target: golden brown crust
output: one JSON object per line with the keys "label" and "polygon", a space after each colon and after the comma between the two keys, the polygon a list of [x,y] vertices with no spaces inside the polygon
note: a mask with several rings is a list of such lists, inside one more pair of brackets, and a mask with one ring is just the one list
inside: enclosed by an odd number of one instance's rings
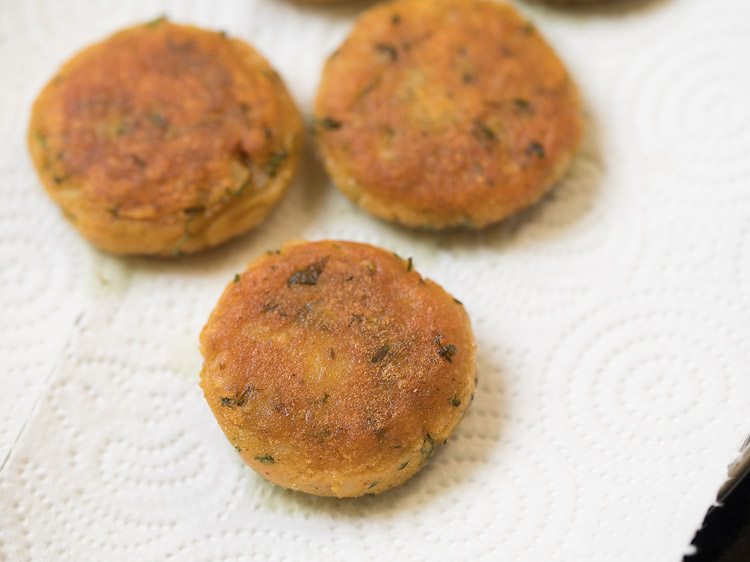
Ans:
{"label": "golden brown crust", "polygon": [[322,158],[336,186],[362,206],[379,217],[418,227],[439,228],[458,226],[483,227],[537,201],[564,173],[580,142],[582,130],[581,108],[577,90],[559,59],[535,29],[508,4],[479,0],[398,0],[377,5],[361,16],[348,39],[326,64],[316,103],[317,131]]}
{"label": "golden brown crust", "polygon": [[252,47],[240,40],[197,28],[158,21],[124,30],[74,56],[45,87],[34,104],[29,130],[29,144],[32,157],[44,186],[85,237],[98,246],[113,253],[166,255],[193,252],[226,241],[260,222],[289,185],[297,163],[302,137],[301,117],[279,76]]}
{"label": "golden brown crust", "polygon": [[433,282],[422,278],[407,261],[376,247],[348,242],[325,241],[288,245],[255,261],[244,273],[228,285],[201,335],[201,349],[205,360],[200,381],[209,405],[227,436],[248,464],[276,484],[314,494],[344,497],[382,492],[410,478],[427,460],[436,446],[448,438],[471,400],[475,382],[475,346],[468,317],[462,305]]}

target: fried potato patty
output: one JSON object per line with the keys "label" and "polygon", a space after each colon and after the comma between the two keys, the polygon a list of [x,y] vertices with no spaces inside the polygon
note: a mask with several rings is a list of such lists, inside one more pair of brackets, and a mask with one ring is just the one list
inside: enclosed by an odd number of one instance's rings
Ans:
{"label": "fried potato patty", "polygon": [[126,29],[72,57],[45,87],[34,103],[29,129],[29,150],[44,187],[83,236],[100,248],[118,254],[172,255],[195,252],[221,243],[244,232],[261,222],[289,185],[297,165],[303,131],[301,117],[279,76],[251,46],[240,40],[190,26],[177,25],[161,19]]}
{"label": "fried potato patty", "polygon": [[538,200],[562,177],[579,146],[583,129],[578,92],[562,63],[533,26],[526,22],[510,4],[479,0],[398,0],[377,5],[361,16],[348,38],[326,63],[316,102],[316,130],[321,157],[336,186],[357,203],[378,217],[411,226],[435,229],[458,226],[481,228],[498,221]]}
{"label": "fried potato patty", "polygon": [[414,272],[412,263],[378,247],[350,242],[325,241],[288,245],[255,261],[228,285],[200,335],[204,363],[200,380],[206,399],[224,432],[246,462],[268,480],[284,487],[317,495],[349,497],[380,493],[407,480],[425,464],[436,448],[450,436],[473,397],[475,382],[475,345],[469,319],[462,305],[438,285]]}

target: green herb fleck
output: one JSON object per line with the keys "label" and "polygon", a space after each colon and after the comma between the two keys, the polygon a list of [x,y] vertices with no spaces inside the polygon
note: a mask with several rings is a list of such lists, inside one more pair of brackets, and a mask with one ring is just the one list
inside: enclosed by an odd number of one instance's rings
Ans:
{"label": "green herb fleck", "polygon": [[481,142],[492,142],[496,140],[496,135],[494,131],[489,127],[485,123],[478,119],[473,121],[471,130],[472,134],[475,138]]}
{"label": "green herb fleck", "polygon": [[338,129],[342,126],[342,122],[341,122],[329,117],[325,117],[319,121],[319,125],[324,129],[329,130],[334,130]]}
{"label": "green herb fleck", "polygon": [[379,484],[379,481],[374,481],[368,486],[368,490],[373,488]]}
{"label": "green herb fleck", "polygon": [[153,28],[168,20],[166,15],[162,15],[150,21],[145,24],[145,27],[149,28]]}
{"label": "green herb fleck", "polygon": [[452,362],[452,358],[457,352],[456,346],[452,344],[449,344],[445,346],[442,345],[439,347],[438,354],[448,362]]}
{"label": "green herb fleck", "polygon": [[147,164],[147,163],[144,159],[139,156],[135,154],[130,155],[134,162],[138,167],[142,169],[146,168]]}
{"label": "green herb fleck", "polygon": [[245,405],[248,399],[255,389],[254,387],[250,385],[245,388],[238,396],[234,398],[228,397],[221,397],[221,405],[230,408],[241,407]]}
{"label": "green herb fleck", "polygon": [[318,280],[324,269],[329,258],[327,257],[317,262],[315,262],[296,272],[288,279],[287,286],[291,288],[294,285],[316,285]]}
{"label": "green herb fleck", "polygon": [[533,108],[530,102],[523,98],[514,98],[513,101],[514,106],[519,112],[524,113],[529,113],[533,112]]}
{"label": "green herb fleck", "polygon": [[60,175],[56,175],[52,177],[53,181],[56,185],[59,185],[65,182],[68,178],[68,176]]}
{"label": "green herb fleck", "polygon": [[233,283],[237,283],[239,282],[241,277],[240,276],[239,274],[235,274],[234,278],[233,279]]}
{"label": "green herb fleck", "polygon": [[330,397],[328,393],[324,393],[324,395],[322,399],[321,398],[321,403],[325,404],[326,403],[327,403]]}
{"label": "green herb fleck", "polygon": [[268,161],[266,165],[266,172],[270,178],[275,178],[279,171],[281,164],[285,161],[288,156],[287,150],[280,150],[282,151],[273,152],[270,156]]}
{"label": "green herb fleck", "polygon": [[385,344],[379,348],[372,357],[371,361],[373,364],[378,363],[383,360],[388,353],[390,349],[389,344]]}
{"label": "green herb fleck", "polygon": [[263,313],[267,313],[275,311],[279,306],[279,304],[271,302],[269,302],[264,304],[261,310]]}
{"label": "green herb fleck", "polygon": [[249,177],[247,180],[242,183],[238,189],[233,192],[232,191],[232,196],[235,197],[239,197],[252,185],[252,181]]}
{"label": "green herb fleck", "polygon": [[407,260],[407,271],[409,271],[409,272],[413,270],[413,258],[411,257],[410,256]]}
{"label": "green herb fleck", "polygon": [[392,63],[398,61],[398,52],[396,48],[391,45],[384,43],[375,43],[374,47],[376,51],[388,57]]}
{"label": "green herb fleck", "polygon": [[162,114],[158,112],[153,112],[148,115],[148,120],[156,126],[161,129],[165,129],[169,126],[169,122],[167,118]]}
{"label": "green herb fleck", "polygon": [[359,93],[357,96],[357,101],[360,101],[379,86],[382,80],[382,77],[378,76],[367,84]]}
{"label": "green herb fleck", "polygon": [[235,445],[234,447],[237,452],[241,452],[241,448],[240,447]]}
{"label": "green herb fleck", "polygon": [[187,241],[191,238],[191,233],[186,229],[180,239],[176,243],[172,253],[174,257],[182,257],[184,254],[182,248]]}
{"label": "green herb fleck", "polygon": [[454,297],[453,296],[453,301],[458,304],[463,306],[463,305],[462,301],[459,300]]}
{"label": "green herb fleck", "polygon": [[461,405],[462,401],[458,398],[454,396],[455,397],[451,398],[450,402],[454,407],[458,407]]}
{"label": "green herb fleck", "polygon": [[228,34],[227,31],[223,30],[221,30],[218,32],[221,38],[226,39],[228,38]]}
{"label": "green herb fleck", "polygon": [[114,132],[115,136],[121,136],[125,134],[128,130],[128,126],[125,120],[126,119],[122,119],[117,122]]}
{"label": "green herb fleck", "polygon": [[37,131],[34,133],[34,137],[36,141],[42,148],[46,149],[47,147],[47,136],[41,131]]}
{"label": "green herb fleck", "polygon": [[409,463],[409,461],[404,461],[406,462],[401,463],[398,468],[397,470],[403,470]]}
{"label": "green herb fleck", "polygon": [[434,452],[435,448],[435,443],[433,438],[428,432],[424,438],[422,446],[420,450],[422,456],[426,459],[432,456]]}
{"label": "green herb fleck", "polygon": [[255,459],[264,464],[271,464],[275,463],[275,459],[270,455],[269,454],[265,454],[263,455],[259,455],[254,457]]}
{"label": "green herb fleck", "polygon": [[540,143],[536,141],[532,141],[527,147],[525,151],[526,155],[531,156],[536,156],[541,159],[545,157],[545,152],[544,148]]}

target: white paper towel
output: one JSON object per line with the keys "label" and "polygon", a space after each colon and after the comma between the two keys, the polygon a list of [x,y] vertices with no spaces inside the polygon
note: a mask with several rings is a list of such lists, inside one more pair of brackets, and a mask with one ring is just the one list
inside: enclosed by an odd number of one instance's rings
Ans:
{"label": "white paper towel", "polygon": [[[283,0],[181,0],[114,2],[43,0],[0,0],[0,119],[2,204],[0,208],[0,358],[0,560],[371,560],[678,561],[721,481],[740,438],[750,429],[750,64],[750,4],[742,0],[633,0],[608,8],[556,9],[520,4],[564,58],[586,97],[588,129],[585,146],[571,173],[545,202],[523,215],[482,233],[418,234],[371,219],[331,188],[318,164],[308,154],[293,190],[262,228],[219,250],[177,262],[115,258],[95,252],[72,231],[43,193],[25,153],[25,126],[33,96],[60,63],[84,45],[120,27],[167,13],[174,20],[224,29],[255,44],[280,71],[308,116],[323,61],[345,35],[362,2],[334,8],[301,7]],[[275,488],[246,468],[215,424],[198,387],[197,335],[226,282],[256,255],[291,238],[367,240],[414,258],[416,267],[463,300],[472,318],[478,340],[480,380],[475,401],[454,437],[424,472],[402,487],[378,497],[341,501],[309,497]]]}

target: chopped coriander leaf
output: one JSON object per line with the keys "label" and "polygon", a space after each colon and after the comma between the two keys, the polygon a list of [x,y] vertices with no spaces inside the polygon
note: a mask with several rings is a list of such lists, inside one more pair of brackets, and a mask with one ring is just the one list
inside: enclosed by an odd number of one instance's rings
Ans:
{"label": "chopped coriander leaf", "polygon": [[162,114],[158,112],[153,112],[148,115],[148,120],[160,129],[165,129],[169,126],[169,122],[167,118]]}
{"label": "chopped coriander leaf", "polygon": [[271,464],[275,463],[275,459],[270,455],[269,454],[266,454],[262,455],[258,455],[254,457],[255,459],[264,464]]}
{"label": "chopped coriander leaf", "polygon": [[243,182],[238,189],[234,191],[231,195],[234,197],[240,197],[252,184],[252,182],[250,178],[249,178]]}
{"label": "chopped coriander leaf", "polygon": [[228,397],[221,397],[221,405],[230,408],[241,407],[245,405],[248,399],[254,390],[255,390],[253,386],[247,386],[238,396],[234,398]]}
{"label": "chopped coriander leaf", "polygon": [[378,363],[383,360],[388,353],[390,349],[389,344],[385,344],[379,348],[372,357],[371,360],[372,363]]}
{"label": "chopped coriander leaf", "polygon": [[396,62],[398,59],[398,52],[396,48],[391,45],[383,43],[375,43],[374,47],[376,51],[387,56],[391,62]]}
{"label": "chopped coriander leaf", "polygon": [[149,28],[153,28],[157,26],[166,21],[167,21],[167,17],[166,15],[162,15],[150,21],[145,24],[145,27]]}
{"label": "chopped coriander leaf", "polygon": [[327,257],[322,260],[315,262],[296,272],[288,279],[287,284],[288,288],[294,285],[316,285],[319,277],[323,272],[329,258]]}
{"label": "chopped coriander leaf", "polygon": [[239,274],[235,274],[233,281],[234,283],[238,283],[240,280],[240,276]]}
{"label": "chopped coriander leaf", "polygon": [[271,154],[268,161],[266,165],[266,172],[270,178],[275,178],[277,175],[282,164],[288,156],[287,150],[280,150]]}
{"label": "chopped coriander leaf", "polygon": [[420,450],[423,457],[427,458],[431,457],[435,449],[435,445],[433,437],[429,433],[424,436],[423,444]]}
{"label": "chopped coriander leaf", "polygon": [[186,229],[183,234],[181,238],[176,243],[172,253],[174,257],[180,257],[184,255],[182,248],[187,241],[191,238],[190,232]]}
{"label": "chopped coriander leaf", "polygon": [[544,148],[540,143],[536,141],[532,141],[526,148],[525,153],[529,156],[536,156],[541,159],[545,157],[545,152]]}
{"label": "chopped coriander leaf", "polygon": [[342,122],[341,122],[329,117],[325,117],[319,121],[320,126],[324,129],[329,130],[334,130],[338,129],[342,126]]}
{"label": "chopped coriander leaf", "polygon": [[456,346],[452,344],[444,345],[440,345],[438,352],[438,354],[448,362],[452,362],[452,358],[457,352]]}
{"label": "chopped coriander leaf", "polygon": [[36,131],[34,135],[34,137],[37,142],[42,148],[46,148],[47,146],[47,136],[41,131]]}
{"label": "chopped coriander leaf", "polygon": [[279,304],[270,302],[264,304],[261,310],[264,313],[269,313],[274,311],[279,308]]}
{"label": "chopped coriander leaf", "polygon": [[139,156],[135,154],[131,154],[130,156],[134,162],[138,167],[143,169],[147,167],[147,163],[144,159]]}
{"label": "chopped coriander leaf", "polygon": [[533,108],[529,101],[523,98],[514,98],[513,103],[516,109],[520,112],[531,112]]}
{"label": "chopped coriander leaf", "polygon": [[457,407],[461,405],[462,401],[458,398],[454,396],[455,397],[451,398],[450,403],[455,407]]}
{"label": "chopped coriander leaf", "polygon": [[495,141],[497,137],[494,131],[482,121],[478,119],[473,121],[471,131],[473,136],[478,140],[484,142],[491,142]]}
{"label": "chopped coriander leaf", "polygon": [[413,258],[411,257],[410,256],[407,260],[407,271],[412,271],[413,269]]}

